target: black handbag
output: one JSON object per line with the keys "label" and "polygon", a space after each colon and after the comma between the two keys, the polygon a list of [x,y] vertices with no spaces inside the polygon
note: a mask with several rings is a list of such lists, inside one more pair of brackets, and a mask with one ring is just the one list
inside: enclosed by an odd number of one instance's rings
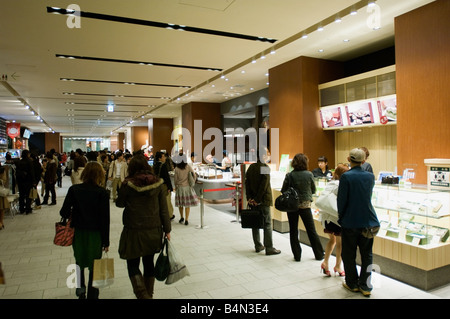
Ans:
{"label": "black handbag", "polygon": [[252,228],[260,229],[264,228],[264,218],[262,212],[256,209],[245,209],[240,212],[241,218],[241,224],[242,228],[249,228],[254,229]]}
{"label": "black handbag", "polygon": [[158,281],[162,281],[166,280],[170,272],[170,266],[168,254],[168,239],[164,238],[163,246],[155,264],[155,277]]}
{"label": "black handbag", "polygon": [[[280,211],[287,212],[297,211],[299,206],[299,196],[297,191],[294,187],[290,186],[288,186],[290,187],[275,200],[275,208]],[[291,175],[290,173],[287,177],[289,181],[289,185],[291,185],[290,181]]]}

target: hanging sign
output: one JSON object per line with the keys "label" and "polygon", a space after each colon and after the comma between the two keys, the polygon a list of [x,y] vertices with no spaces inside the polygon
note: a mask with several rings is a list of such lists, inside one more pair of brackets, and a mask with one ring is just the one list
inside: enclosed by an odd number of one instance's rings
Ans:
{"label": "hanging sign", "polygon": [[20,123],[7,123],[7,135],[12,139],[20,135]]}

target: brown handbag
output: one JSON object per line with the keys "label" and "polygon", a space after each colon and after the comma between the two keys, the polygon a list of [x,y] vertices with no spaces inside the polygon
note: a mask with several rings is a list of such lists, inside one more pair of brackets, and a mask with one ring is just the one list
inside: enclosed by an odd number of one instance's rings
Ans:
{"label": "brown handbag", "polygon": [[72,245],[74,233],[74,228],[71,227],[71,219],[66,220],[65,218],[62,218],[60,222],[56,222],[55,225],[55,231],[54,244],[60,246],[66,247]]}

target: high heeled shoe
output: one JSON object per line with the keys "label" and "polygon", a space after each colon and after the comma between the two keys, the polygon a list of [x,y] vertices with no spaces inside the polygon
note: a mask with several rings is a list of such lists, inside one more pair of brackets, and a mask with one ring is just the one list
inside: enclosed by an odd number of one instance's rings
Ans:
{"label": "high heeled shoe", "polygon": [[323,272],[323,274],[327,277],[331,277],[331,274],[329,270],[325,268],[323,264],[321,266],[321,272]]}
{"label": "high heeled shoe", "polygon": [[345,275],[345,271],[343,271],[339,272],[335,266],[334,269],[335,277],[337,272],[338,273],[340,277],[344,277]]}

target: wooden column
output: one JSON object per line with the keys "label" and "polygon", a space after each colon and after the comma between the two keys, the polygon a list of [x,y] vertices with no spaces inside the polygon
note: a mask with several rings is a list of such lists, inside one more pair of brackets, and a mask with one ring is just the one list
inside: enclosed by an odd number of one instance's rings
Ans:
{"label": "wooden column", "polygon": [[173,119],[169,118],[152,118],[154,119],[149,119],[148,123],[149,145],[153,146],[153,151],[154,155],[157,151],[165,150],[170,153],[173,147],[174,142],[171,138],[172,132],[174,128],[173,123]]}
{"label": "wooden column", "polygon": [[344,68],[342,63],[306,57],[299,57],[269,70],[269,93],[270,125],[271,129],[279,128],[279,141],[271,141],[271,150],[274,144],[278,142],[279,148],[278,158],[271,158],[278,166],[281,154],[288,154],[291,159],[298,153],[305,153],[310,158],[310,169],[315,168],[319,156],[327,156],[331,168],[335,165],[335,143],[333,131],[324,131],[321,125],[319,113],[319,96],[318,85],[344,76]]}
{"label": "wooden column", "polygon": [[[194,151],[203,159],[209,154],[203,154],[204,147],[213,141],[211,140],[203,140],[203,133],[209,128],[216,128],[222,131],[222,121],[221,117],[220,104],[218,103],[191,102],[182,106],[182,127],[186,129],[190,132],[191,144],[191,149],[187,150],[184,142],[183,149],[184,153]],[[194,124],[196,120],[201,120],[201,131],[196,132]],[[195,150],[194,138],[202,139],[201,147],[198,145],[199,150]],[[219,157],[219,154],[211,154],[214,156]],[[193,136],[197,134],[202,136]]]}
{"label": "wooden column", "polygon": [[450,158],[450,92],[449,88],[450,78],[450,43],[449,39],[450,21],[450,0],[438,0],[396,18],[395,23],[397,99],[398,108],[397,135],[397,162],[399,174],[406,166],[417,165],[415,184],[427,184],[426,167],[424,163],[425,158]]}

